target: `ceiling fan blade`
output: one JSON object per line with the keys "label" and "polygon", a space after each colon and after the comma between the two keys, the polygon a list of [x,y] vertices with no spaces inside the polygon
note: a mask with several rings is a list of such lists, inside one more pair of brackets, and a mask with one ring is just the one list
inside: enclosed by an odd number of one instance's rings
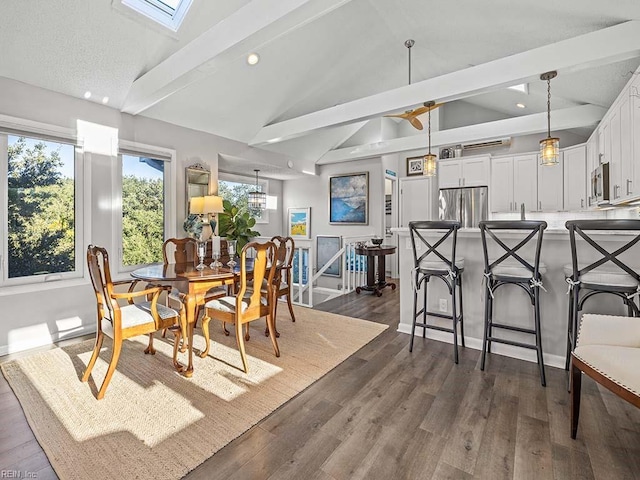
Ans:
{"label": "ceiling fan blade", "polygon": [[411,115],[411,112],[407,113],[397,114],[391,114],[383,115],[386,117],[393,117],[405,119],[409,119]]}
{"label": "ceiling fan blade", "polygon": [[411,112],[411,116],[415,117],[424,114],[422,113],[426,113],[430,110],[429,107],[423,107],[425,106],[417,108]]}
{"label": "ceiling fan blade", "polygon": [[413,127],[414,127],[419,130],[423,130],[423,126],[419,119],[418,119],[414,117],[408,119]]}

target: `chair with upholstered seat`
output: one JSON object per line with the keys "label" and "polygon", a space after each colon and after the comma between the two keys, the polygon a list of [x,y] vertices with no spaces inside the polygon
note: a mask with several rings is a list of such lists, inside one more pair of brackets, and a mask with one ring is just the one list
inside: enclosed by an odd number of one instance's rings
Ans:
{"label": "chair with upholstered seat", "polygon": [[[483,221],[479,222],[484,256],[484,273],[486,285],[484,329],[481,363],[481,370],[484,370],[486,354],[490,353],[492,342],[501,343],[536,350],[542,386],[546,386],[544,363],[541,337],[540,288],[543,288],[542,279],[547,267],[540,261],[543,233],[547,226],[545,221]],[[527,293],[534,310],[534,326],[531,328],[494,321],[493,316],[494,295],[497,289],[506,285],[516,285]],[[536,343],[530,343],[494,336],[493,328],[534,335]],[[532,261],[525,259],[526,254],[522,251],[529,242],[536,242]],[[490,260],[489,244],[498,252],[495,260]],[[516,234],[516,239],[507,242],[506,238]],[[513,247],[506,245],[513,242]]]}
{"label": "chair with upholstered seat", "polygon": [[[153,339],[154,332],[167,328],[171,329],[175,336],[173,355],[173,363],[178,369],[177,350],[181,334],[179,312],[158,303],[159,295],[169,288],[158,286],[138,291],[132,291],[135,281],[125,281],[113,282],[110,273],[108,253],[104,248],[89,245],[87,252],[88,270],[97,300],[97,329],[96,340],[92,355],[82,378],[83,383],[88,380],[100,352],[105,335],[113,339],[113,353],[103,382],[97,395],[97,399],[103,398],[119,359],[123,340],[140,335],[149,335],[149,345],[143,352],[154,354]],[[130,285],[128,292],[118,293],[113,287]],[[129,302],[124,306],[119,305],[118,300]],[[134,303],[135,298],[141,298],[146,301]]]}
{"label": "chair with upholstered seat", "polygon": [[[409,351],[413,350],[414,337],[416,327],[423,327],[423,338],[425,338],[427,328],[453,333],[454,355],[454,362],[458,364],[458,323],[460,327],[461,345],[465,347],[463,322],[462,281],[464,269],[464,258],[456,258],[457,232],[460,227],[460,221],[415,221],[409,223],[409,229],[414,259],[413,280],[413,316],[411,336]],[[428,311],[427,287],[430,281],[435,278],[441,280],[446,286],[451,297],[452,315]],[[427,316],[443,318],[452,320],[452,328],[446,327],[431,323],[427,323]],[[422,308],[418,309],[418,293],[421,288],[423,292]],[[420,316],[422,321],[417,322]]]}
{"label": "chair with upholstered seat", "polygon": [[582,377],[583,373],[615,394],[640,409],[640,374],[637,367],[640,363],[640,319],[621,316],[612,316],[585,314],[580,325],[575,348],[571,355],[571,438],[576,439],[579,418]]}
{"label": "chair with upholstered seat", "polygon": [[[572,263],[564,267],[565,278],[569,286],[571,296],[568,309],[567,346],[565,369],[569,370],[570,354],[574,347],[574,332],[578,331],[579,316],[587,299],[599,294],[608,294],[618,296],[626,307],[628,316],[640,316],[640,311],[634,300],[640,290],[640,277],[638,267],[631,267],[620,257],[624,254],[632,258],[630,249],[640,241],[640,220],[613,219],[611,220],[577,220],[567,221],[565,225],[569,231],[572,259]],[[598,233],[607,233],[617,231],[622,234],[617,236],[618,242],[612,246],[591,237]],[[587,262],[583,260],[587,252],[587,245],[590,253],[596,252],[596,259]],[[584,240],[580,243],[585,249],[579,249],[578,240]],[[640,252],[634,250],[636,256]]]}
{"label": "chair with upholstered seat", "polygon": [[[202,329],[205,337],[206,347],[200,356],[204,358],[208,355],[210,348],[209,323],[212,318],[225,323],[235,324],[236,340],[242,361],[244,373],[248,373],[248,364],[246,356],[242,326],[266,316],[271,339],[276,357],[280,354],[274,330],[273,317],[273,304],[275,300],[273,282],[276,270],[276,263],[268,260],[275,257],[276,249],[273,242],[260,243],[250,242],[242,250],[240,256],[240,279],[238,289],[235,295],[231,295],[210,301],[205,304],[205,312],[202,322]],[[247,254],[249,250],[254,250],[253,269],[248,268]],[[261,289],[265,279],[267,287],[266,293]]]}

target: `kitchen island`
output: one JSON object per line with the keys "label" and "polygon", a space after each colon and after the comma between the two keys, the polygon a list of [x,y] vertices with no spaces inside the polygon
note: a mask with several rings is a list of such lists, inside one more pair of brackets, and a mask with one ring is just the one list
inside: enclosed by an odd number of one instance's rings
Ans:
{"label": "kitchen island", "polygon": [[[564,368],[567,336],[568,298],[563,266],[572,263],[568,231],[564,229],[547,229],[544,233],[541,259],[546,265],[547,271],[543,278],[544,289],[541,293],[541,331],[545,365]],[[485,287],[483,281],[484,264],[481,235],[478,227],[458,230],[456,258],[464,258],[463,291],[465,344],[467,348],[481,350],[483,330],[485,298]],[[399,235],[399,276],[402,286],[400,293],[400,314],[398,332],[411,334],[413,303],[412,279],[414,264],[409,228],[392,229]],[[494,306],[494,320],[529,328],[533,325],[533,311],[527,295],[518,287],[506,286],[497,291]],[[620,300],[610,295],[599,295],[585,303],[583,313],[604,313],[614,315],[626,315],[626,309]],[[429,285],[428,310],[452,314],[450,301],[446,303],[446,311],[440,309],[440,299],[451,299],[446,286],[438,280],[432,280]],[[536,351],[495,343],[492,346],[492,353],[499,354],[536,362]],[[627,234],[615,232],[592,235],[607,249],[611,243],[620,243],[628,240]],[[453,343],[452,334],[428,329],[426,333],[427,338]],[[579,242],[580,255],[584,251],[585,259],[597,259],[601,256],[583,241]],[[531,337],[515,332],[499,332],[506,338],[529,341]],[[517,244],[523,233],[513,232],[506,235],[507,243]],[[640,265],[640,260],[624,255],[620,258],[632,267]],[[532,259],[534,244],[522,249],[524,257]],[[432,323],[451,327],[451,321],[433,318]],[[419,342],[422,331],[418,328],[415,342]]]}

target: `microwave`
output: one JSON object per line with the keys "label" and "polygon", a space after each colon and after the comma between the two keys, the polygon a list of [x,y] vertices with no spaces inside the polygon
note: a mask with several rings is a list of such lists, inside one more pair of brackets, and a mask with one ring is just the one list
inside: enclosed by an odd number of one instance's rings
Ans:
{"label": "microwave", "polygon": [[601,163],[591,174],[591,181],[590,204],[595,204],[599,205],[609,203],[610,199],[609,176],[609,163]]}

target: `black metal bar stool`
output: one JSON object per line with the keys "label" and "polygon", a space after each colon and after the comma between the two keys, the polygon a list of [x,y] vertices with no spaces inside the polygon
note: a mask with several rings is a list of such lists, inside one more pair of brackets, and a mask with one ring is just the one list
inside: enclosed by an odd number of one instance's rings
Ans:
{"label": "black metal bar stool", "polygon": [[[542,386],[546,386],[546,382],[541,337],[540,316],[540,288],[544,288],[542,282],[542,276],[546,271],[546,267],[540,260],[543,233],[547,226],[545,221],[482,221],[479,225],[481,233],[485,266],[484,273],[486,284],[483,346],[480,370],[484,370],[486,353],[491,351],[491,343],[496,342],[536,350]],[[534,309],[534,329],[493,322],[493,305],[495,290],[504,285],[515,285],[523,289],[529,297]],[[535,343],[531,344],[494,336],[493,328],[508,330],[535,335]],[[509,247],[498,235],[498,231],[504,238],[505,230],[515,230],[525,233],[525,237],[513,247]],[[517,252],[530,242],[536,240],[536,245],[533,263],[525,259]],[[500,252],[505,251],[495,260],[489,260],[487,237],[500,247]]]}
{"label": "black metal bar stool", "polygon": [[[416,221],[409,223],[409,227],[414,255],[414,271],[412,276],[414,293],[412,331],[409,351],[412,351],[416,326],[423,328],[423,338],[425,338],[427,328],[453,333],[454,347],[454,362],[458,364],[458,339],[457,324],[460,323],[461,346],[465,347],[463,323],[462,284],[462,275],[464,268],[464,258],[456,258],[456,250],[457,232],[460,227],[460,221]],[[452,315],[427,311],[427,285],[432,278],[438,278],[445,283],[451,296]],[[438,325],[427,324],[427,315],[452,320],[452,328],[443,327]],[[444,250],[447,246],[444,242],[451,237],[451,245],[450,256],[437,250],[439,246]],[[423,307],[418,310],[418,292],[422,287],[423,293]],[[424,237],[428,234],[440,234],[433,243]],[[416,321],[420,315],[422,322]],[[457,300],[455,292],[459,292]],[[458,298],[459,300],[459,315],[458,312]],[[426,252],[421,253],[424,247]]]}
{"label": "black metal bar stool", "polygon": [[[640,294],[640,276],[637,268],[628,267],[623,261],[617,258],[640,241],[640,220],[614,219],[612,220],[577,220],[567,221],[565,225],[569,231],[572,259],[572,263],[564,266],[565,279],[569,285],[570,302],[569,300],[567,347],[565,370],[569,369],[570,355],[575,347],[575,335],[578,330],[578,318],[586,300],[595,295],[605,293],[619,296],[626,306],[629,317],[640,316],[640,310],[633,299]],[[608,250],[591,238],[588,232],[594,232],[622,231],[629,233],[628,240],[621,246],[613,251]],[[582,239],[598,253],[599,258],[591,263],[581,263],[579,259],[577,244],[578,237]]]}

